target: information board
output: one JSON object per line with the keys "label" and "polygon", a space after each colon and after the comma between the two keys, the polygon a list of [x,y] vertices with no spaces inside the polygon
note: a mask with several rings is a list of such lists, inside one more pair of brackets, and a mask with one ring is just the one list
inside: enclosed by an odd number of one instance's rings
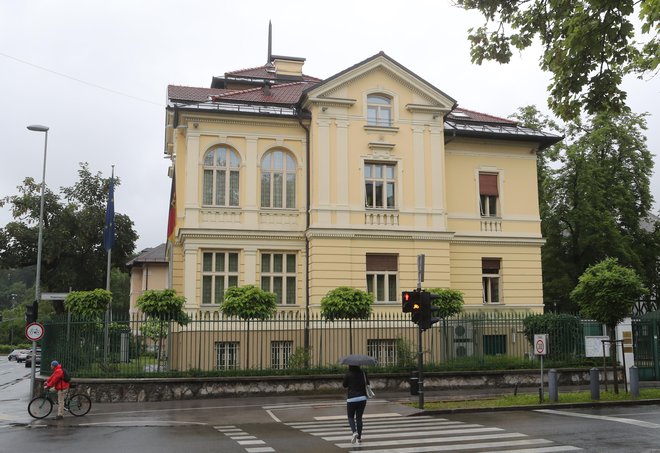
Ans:
{"label": "information board", "polygon": [[[609,336],[585,336],[585,357],[603,357],[603,345],[602,340],[609,340]],[[609,343],[605,342],[605,357],[609,357]]]}

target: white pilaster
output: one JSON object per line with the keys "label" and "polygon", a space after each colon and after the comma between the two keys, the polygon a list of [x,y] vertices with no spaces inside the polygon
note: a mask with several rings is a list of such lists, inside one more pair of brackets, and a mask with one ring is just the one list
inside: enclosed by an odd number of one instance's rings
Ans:
{"label": "white pilaster", "polygon": [[200,152],[199,145],[199,134],[188,133],[186,149],[187,149],[185,175],[185,202],[184,206],[185,212],[185,217],[184,224],[186,228],[197,228],[199,225],[198,212],[199,204],[199,196],[198,187],[199,181],[199,156]]}
{"label": "white pilaster", "polygon": [[330,205],[330,193],[331,189],[330,184],[330,122],[326,120],[320,120],[318,123],[318,152],[316,156],[317,192],[317,208],[322,211],[317,211],[318,215],[318,223],[322,226],[326,226],[330,224],[330,214],[327,210]]}
{"label": "white pilaster", "polygon": [[258,202],[257,183],[260,179],[259,170],[260,172],[260,163],[258,159],[257,138],[246,138],[246,149],[244,166],[241,169],[245,176],[241,179],[242,187],[241,191],[246,200],[242,203],[243,208],[243,221],[245,226],[254,226],[254,229],[257,229],[258,219]]}
{"label": "white pilaster", "polygon": [[337,198],[335,202],[338,209],[336,218],[337,226],[341,227],[348,226],[350,220],[349,211],[349,187],[350,183],[349,176],[349,169],[348,165],[349,159],[348,128],[348,121],[336,121],[336,149],[334,153],[336,160],[336,171],[335,192]]}
{"label": "white pilaster", "polygon": [[414,174],[414,193],[415,223],[416,227],[423,228],[426,226],[426,217],[423,213],[427,212],[426,196],[426,166],[424,148],[424,129],[419,127],[412,127],[412,150]]}
{"label": "white pilaster", "polygon": [[247,285],[252,284],[257,286],[261,286],[257,281],[257,258],[257,249],[250,247],[243,250],[244,263],[243,264],[243,283],[239,285]]}

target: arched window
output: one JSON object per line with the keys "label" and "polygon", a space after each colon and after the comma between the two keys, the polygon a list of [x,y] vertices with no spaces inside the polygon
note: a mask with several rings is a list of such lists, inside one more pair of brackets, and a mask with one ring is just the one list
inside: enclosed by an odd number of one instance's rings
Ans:
{"label": "arched window", "polygon": [[274,150],[266,153],[261,162],[261,207],[272,208],[295,208],[296,204],[295,196],[296,190],[296,166],[294,158],[287,152],[282,150]]}
{"label": "arched window", "polygon": [[388,127],[392,127],[392,101],[390,97],[378,94],[367,95],[367,119],[368,125],[375,126]]}
{"label": "arched window", "polygon": [[231,148],[224,146],[220,146],[210,150],[205,154],[203,162],[203,195],[202,204],[214,206],[239,206],[239,174],[240,160],[237,153]]}

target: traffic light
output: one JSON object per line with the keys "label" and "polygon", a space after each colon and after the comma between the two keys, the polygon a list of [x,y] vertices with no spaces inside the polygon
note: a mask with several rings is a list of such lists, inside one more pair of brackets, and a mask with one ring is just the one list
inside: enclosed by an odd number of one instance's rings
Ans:
{"label": "traffic light", "polygon": [[439,322],[441,318],[433,316],[435,310],[433,307],[433,300],[440,298],[440,296],[424,291],[423,294],[421,303],[422,307],[422,319],[420,322],[420,326],[423,330],[427,330],[434,324]]}
{"label": "traffic light", "polygon": [[402,313],[409,313],[413,312],[413,307],[416,303],[418,306],[421,292],[416,290],[417,291],[402,291]]}
{"label": "traffic light", "polygon": [[416,292],[416,298],[412,305],[412,313],[411,320],[420,327],[422,331],[429,329],[435,323],[439,322],[440,318],[433,316],[432,300],[436,300],[439,296],[430,293],[425,291]]}
{"label": "traffic light", "polygon": [[38,317],[38,302],[34,301],[31,305],[27,305],[26,308],[26,324],[30,324],[37,321]]}

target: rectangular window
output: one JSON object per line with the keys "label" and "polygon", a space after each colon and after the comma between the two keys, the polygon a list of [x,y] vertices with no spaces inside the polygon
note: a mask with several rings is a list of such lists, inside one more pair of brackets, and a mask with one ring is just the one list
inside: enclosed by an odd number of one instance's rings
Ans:
{"label": "rectangular window", "polygon": [[396,348],[397,341],[393,339],[367,339],[367,354],[377,360],[379,366],[396,366],[398,362],[397,359],[397,346]]}
{"label": "rectangular window", "polygon": [[485,355],[506,355],[506,349],[507,335],[483,335],[483,350]]}
{"label": "rectangular window", "polygon": [[238,286],[238,279],[239,269],[237,252],[204,252],[202,259],[202,304],[218,304],[222,302],[224,298],[224,292],[227,287]]}
{"label": "rectangular window", "polygon": [[397,283],[398,267],[398,255],[372,254],[366,254],[366,264],[367,292],[374,294],[374,298],[376,302],[392,302],[396,303],[398,299]]}
{"label": "rectangular window", "polygon": [[392,164],[374,163],[365,163],[364,171],[365,177],[365,205],[367,208],[386,209],[395,209],[396,205],[395,194],[395,173],[396,166]]}
{"label": "rectangular window", "polygon": [[239,346],[239,342],[215,342],[216,370],[220,370],[237,369],[239,364],[238,358]]}
{"label": "rectangular window", "polygon": [[293,349],[293,341],[271,341],[271,369],[285,369],[288,367],[289,359],[292,353]]}
{"label": "rectangular window", "polygon": [[479,173],[480,212],[482,217],[498,217],[498,201],[499,197],[498,186],[498,174]]}
{"label": "rectangular window", "polygon": [[276,294],[278,304],[291,305],[296,303],[297,276],[296,257],[296,253],[261,253],[261,288],[266,291],[272,292]]}
{"label": "rectangular window", "polygon": [[482,272],[483,294],[483,304],[493,304],[500,303],[501,288],[500,281],[501,278],[500,273],[500,268],[501,260],[498,258],[482,258]]}

